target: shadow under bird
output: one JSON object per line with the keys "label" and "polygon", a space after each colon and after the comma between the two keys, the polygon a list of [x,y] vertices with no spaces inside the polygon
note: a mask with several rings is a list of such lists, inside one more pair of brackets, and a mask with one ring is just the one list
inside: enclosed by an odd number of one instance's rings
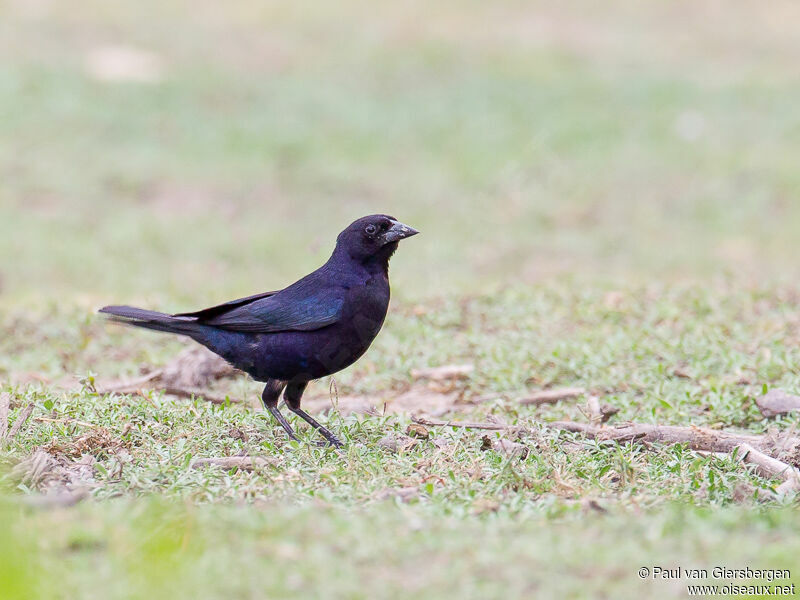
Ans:
{"label": "shadow under bird", "polygon": [[351,365],[366,352],[384,324],[390,298],[388,264],[400,240],[416,235],[417,231],[387,215],[370,215],[357,220],[339,234],[333,254],[323,266],[282,290],[262,293],[190,313],[168,314],[127,306],[106,306],[99,311],[111,315],[113,321],[153,330],[187,336],[198,342],[265,385],[262,396],[265,407],[293,440],[298,440],[290,425],[277,408],[281,393],[288,408],[321,433],[332,446],[343,446],[336,436],[301,409],[301,399],[309,381],[330,375]]}

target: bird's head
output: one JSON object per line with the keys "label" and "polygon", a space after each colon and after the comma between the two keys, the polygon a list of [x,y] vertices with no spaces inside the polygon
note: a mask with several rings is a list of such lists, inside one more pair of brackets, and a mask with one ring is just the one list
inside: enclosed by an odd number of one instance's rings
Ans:
{"label": "bird's head", "polygon": [[378,214],[364,217],[357,220],[340,233],[337,239],[336,253],[343,252],[353,259],[363,263],[375,261],[387,263],[395,251],[400,240],[416,235],[418,231],[398,221],[393,217],[386,215]]}

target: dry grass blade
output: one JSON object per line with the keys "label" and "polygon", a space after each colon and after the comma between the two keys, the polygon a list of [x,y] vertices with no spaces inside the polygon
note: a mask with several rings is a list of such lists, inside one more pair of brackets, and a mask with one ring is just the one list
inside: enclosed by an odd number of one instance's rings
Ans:
{"label": "dry grass blade", "polygon": [[0,396],[0,441],[4,440],[8,433],[8,419],[10,408],[10,394],[6,393],[2,393]]}
{"label": "dry grass blade", "polygon": [[96,425],[83,421],[75,419],[67,418],[61,418],[35,417],[33,420],[36,422],[69,424],[84,427],[94,428]]}
{"label": "dry grass blade", "polygon": [[505,424],[482,422],[470,422],[448,421],[424,418],[422,417],[412,417],[413,422],[421,425],[430,426],[447,426],[457,428],[463,428],[487,430],[501,431],[510,430],[521,429],[520,427],[504,425]]}
{"label": "dry grass blade", "polygon": [[39,449],[31,456],[17,464],[12,471],[12,476],[17,477],[25,484],[30,487],[34,487],[40,483],[47,473],[51,472],[56,464],[55,459],[49,454]]}
{"label": "dry grass blade", "polygon": [[238,456],[236,457],[202,458],[194,460],[191,465],[194,469],[212,466],[217,466],[226,469],[238,468],[245,470],[253,470],[266,468],[274,464],[269,460],[262,457]]}
{"label": "dry grass blade", "polygon": [[28,497],[24,501],[31,506],[43,508],[69,506],[76,503],[89,496],[91,489],[98,486],[94,479],[95,458],[89,454],[82,455],[80,460],[74,461],[62,456],[54,456],[48,451],[38,450],[30,456],[18,463],[11,471],[11,475],[32,489],[38,490],[42,495]]}
{"label": "dry grass blade", "polygon": [[26,407],[21,410],[20,413],[14,423],[7,435],[7,440],[9,441],[13,440],[25,424],[33,411],[34,407],[34,403],[29,403]]}

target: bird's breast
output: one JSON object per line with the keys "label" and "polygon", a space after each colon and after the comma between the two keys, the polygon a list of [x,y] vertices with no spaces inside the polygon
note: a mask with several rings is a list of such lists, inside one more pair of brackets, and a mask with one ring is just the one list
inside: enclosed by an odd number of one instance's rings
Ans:
{"label": "bird's breast", "polygon": [[[260,381],[271,378],[286,380],[310,380],[329,375],[349,366],[365,353],[381,329],[387,313],[390,296],[387,278],[377,276],[354,282],[349,282],[340,317],[334,324],[312,331],[289,331],[248,336],[246,356],[225,357]],[[242,349],[237,346],[236,353]]]}
{"label": "bird's breast", "polygon": [[350,329],[349,333],[368,346],[379,332],[384,322],[387,313],[390,297],[390,291],[388,281],[385,277],[378,275],[366,280],[364,284],[352,287],[348,290],[347,297],[341,321],[345,328]]}

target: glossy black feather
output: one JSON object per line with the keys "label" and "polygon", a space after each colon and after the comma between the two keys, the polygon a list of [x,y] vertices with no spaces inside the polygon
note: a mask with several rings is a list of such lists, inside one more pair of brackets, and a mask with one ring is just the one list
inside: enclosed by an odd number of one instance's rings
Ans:
{"label": "glossy black feather", "polygon": [[278,291],[269,291],[234,300],[218,305],[193,312],[183,313],[177,313],[172,316],[179,317],[193,317],[199,320],[207,320],[227,312],[233,309],[253,302],[260,299],[275,295]]}
{"label": "glossy black feather", "polygon": [[341,316],[346,294],[346,290],[327,275],[326,270],[322,268],[292,285],[270,296],[257,299],[225,311],[221,311],[209,318],[199,317],[198,322],[225,330],[251,333],[271,333],[283,331],[313,331],[335,323]]}
{"label": "glossy black feather", "polygon": [[99,311],[113,316],[112,320],[139,327],[188,336],[202,344],[257,380],[268,382],[262,399],[290,435],[295,435],[277,410],[277,398],[286,387],[287,405],[334,443],[337,438],[300,410],[300,399],[308,381],[329,375],[347,367],[364,354],[381,329],[386,316],[390,298],[388,263],[400,240],[416,234],[414,230],[385,215],[373,215],[354,222],[338,236],[336,246],[329,260],[319,269],[280,291],[261,293],[197,311],[171,315],[127,306],[108,306]]}

